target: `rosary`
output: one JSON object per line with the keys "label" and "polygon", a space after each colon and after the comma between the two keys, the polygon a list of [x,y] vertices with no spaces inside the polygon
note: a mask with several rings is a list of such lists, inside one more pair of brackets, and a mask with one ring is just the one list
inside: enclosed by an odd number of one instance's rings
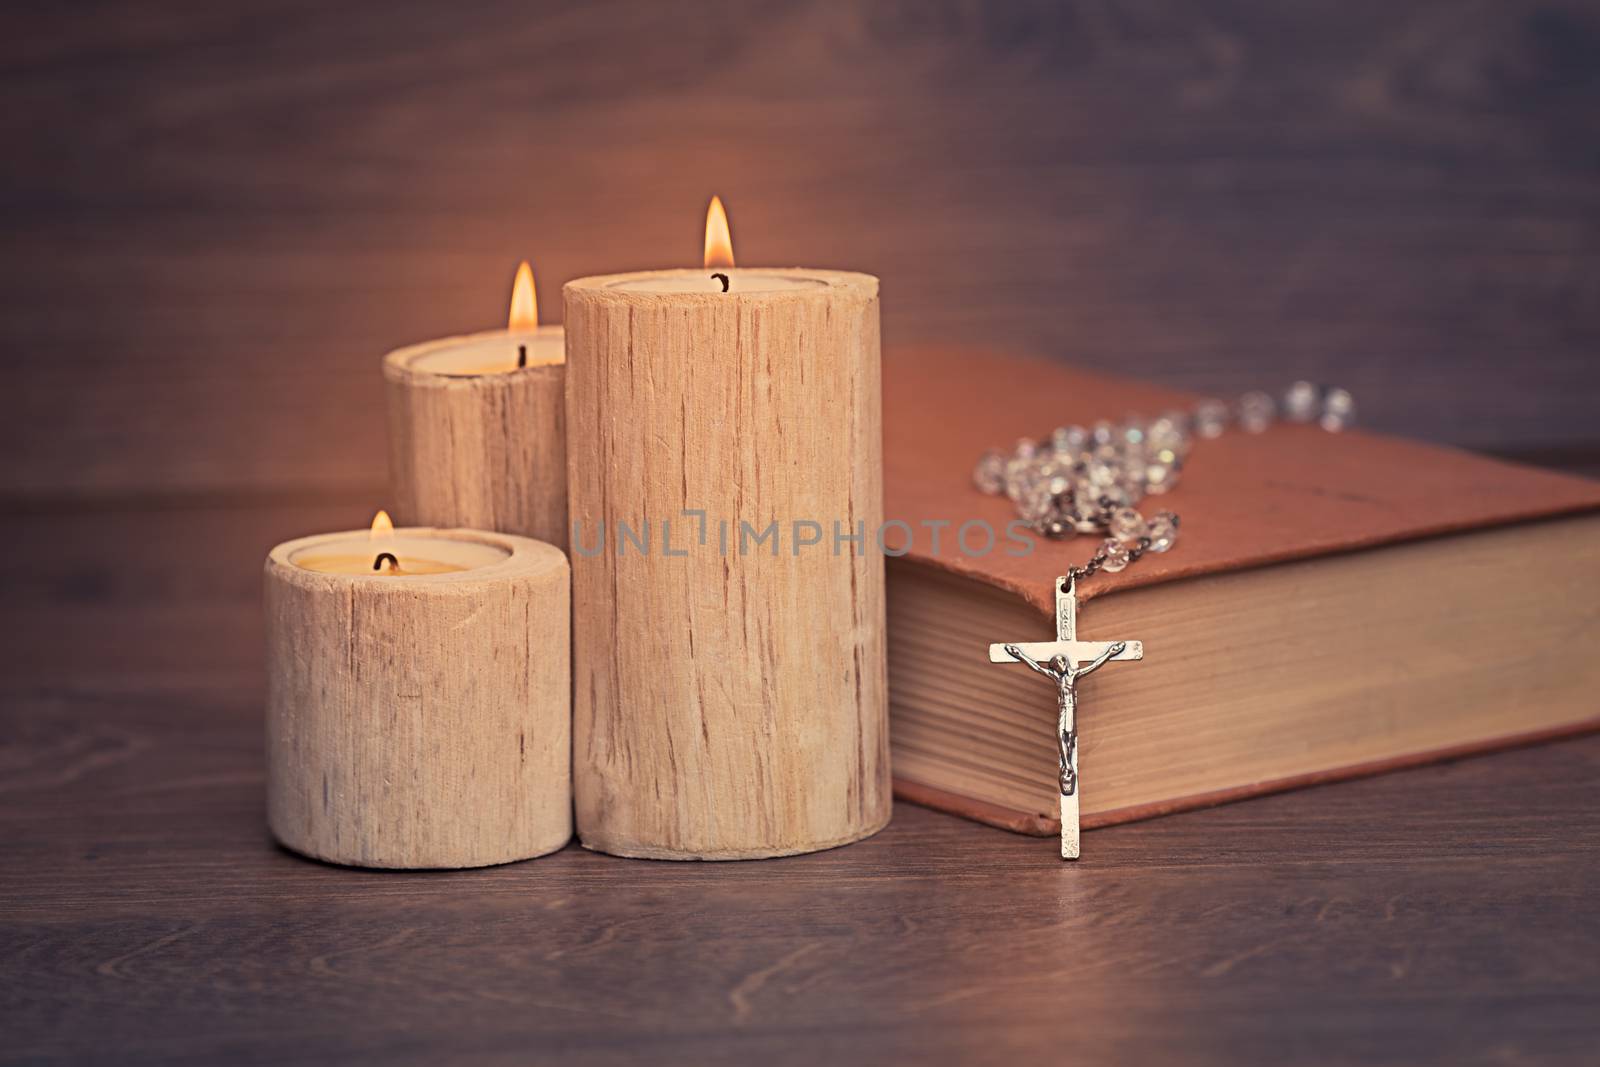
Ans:
{"label": "rosary", "polygon": [[[1076,583],[1103,570],[1115,574],[1149,553],[1170,551],[1177,539],[1179,516],[1162,510],[1147,520],[1137,507],[1146,496],[1164,494],[1176,486],[1195,437],[1210,439],[1221,435],[1231,422],[1250,433],[1263,433],[1278,418],[1280,402],[1260,391],[1244,394],[1231,406],[1219,400],[1204,400],[1191,412],[1173,411],[1149,421],[1130,416],[1119,423],[1099,422],[1091,428],[1068,426],[1056,429],[1044,445],[1027,438],[1019,441],[1010,455],[992,449],[981,458],[973,475],[976,486],[985,493],[1009,496],[1022,519],[1043,536],[1060,540],[1081,533],[1108,533],[1087,563],[1054,580],[1056,639],[1050,642],[991,644],[988,658],[995,663],[1023,663],[1056,684],[1058,700],[1057,729],[1062,859],[1077,859],[1080,853],[1076,696],[1077,681],[1109,662],[1143,659],[1143,647],[1138,641],[1080,642],[1076,635]],[[1281,411],[1288,421],[1319,424],[1329,432],[1343,431],[1354,419],[1354,401],[1347,390],[1295,382],[1281,398]]]}

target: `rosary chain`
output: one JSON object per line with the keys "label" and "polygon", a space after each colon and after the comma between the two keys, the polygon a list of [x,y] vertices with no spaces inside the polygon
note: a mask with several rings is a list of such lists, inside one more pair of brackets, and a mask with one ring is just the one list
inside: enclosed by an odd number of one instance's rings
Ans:
{"label": "rosary chain", "polygon": [[[1085,579],[1092,576],[1104,567],[1109,555],[1103,544],[1084,565],[1071,567],[1069,571],[1074,579]],[[1128,548],[1128,557],[1127,564],[1131,565],[1139,560],[1150,548],[1153,540],[1145,535]]]}
{"label": "rosary chain", "polygon": [[1104,570],[1117,573],[1149,552],[1169,551],[1177,537],[1178,515],[1164,510],[1147,519],[1137,509],[1142,499],[1175,489],[1194,440],[1217,438],[1232,424],[1251,433],[1265,432],[1281,415],[1289,422],[1315,422],[1328,432],[1340,432],[1352,423],[1356,407],[1349,391],[1300,381],[1290,386],[1280,401],[1260,390],[1242,395],[1233,406],[1218,400],[1201,401],[1192,411],[1171,411],[1151,421],[1133,415],[1116,424],[1104,420],[1089,427],[1060,426],[1044,440],[1020,439],[1010,454],[992,448],[981,457],[974,472],[974,483],[984,493],[1010,496],[1020,517],[1038,534],[1056,540],[1103,531],[1108,535],[1085,565],[1071,569],[1073,576],[1084,579]]}

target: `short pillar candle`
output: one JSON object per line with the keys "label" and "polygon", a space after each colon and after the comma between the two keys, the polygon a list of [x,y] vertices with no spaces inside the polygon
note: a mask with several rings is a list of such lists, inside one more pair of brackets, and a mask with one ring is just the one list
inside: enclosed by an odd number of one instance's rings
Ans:
{"label": "short pillar candle", "polygon": [[[568,481],[573,532],[575,796],[579,837],[586,847],[619,855],[665,859],[743,859],[807,852],[852,842],[882,829],[890,815],[883,598],[880,357],[877,279],[844,271],[728,269],[723,271],[667,271],[580,279],[565,286],[568,364]],[[643,551],[630,538],[648,530]]]}
{"label": "short pillar candle", "polygon": [[530,858],[561,848],[571,837],[569,568],[559,549],[530,539],[477,531],[416,528],[381,536],[364,531],[307,537],[274,547],[265,564],[268,659],[268,816],[272,832],[288,849],[334,863],[381,868],[462,868]]}
{"label": "short pillar candle", "polygon": [[388,405],[391,479],[399,518],[408,524],[495,530],[533,538],[566,549],[568,537],[564,411],[564,336],[561,327],[539,327],[531,273],[524,263],[515,285],[510,328],[421,343],[387,353],[383,363]]}

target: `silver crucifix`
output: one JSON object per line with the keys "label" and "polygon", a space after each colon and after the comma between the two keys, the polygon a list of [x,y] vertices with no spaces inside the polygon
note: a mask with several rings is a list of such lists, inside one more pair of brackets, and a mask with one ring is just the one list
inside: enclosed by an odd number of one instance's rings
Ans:
{"label": "silver crucifix", "polygon": [[1142,660],[1143,646],[1138,641],[1082,642],[1076,640],[1075,577],[1070,574],[1057,579],[1055,589],[1056,641],[989,645],[990,662],[1021,662],[1056,682],[1058,693],[1058,743],[1062,846],[1062,859],[1077,859],[1080,853],[1079,798],[1077,765],[1076,682],[1110,660]]}

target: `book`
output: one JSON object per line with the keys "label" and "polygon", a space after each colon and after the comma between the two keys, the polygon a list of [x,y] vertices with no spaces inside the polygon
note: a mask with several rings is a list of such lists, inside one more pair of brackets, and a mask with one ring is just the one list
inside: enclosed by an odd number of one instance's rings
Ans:
{"label": "book", "polygon": [[[1143,501],[1145,515],[1166,507],[1182,516],[1175,548],[1079,583],[1079,639],[1143,641],[1144,661],[1108,664],[1082,683],[1077,713],[1083,826],[1089,828],[1600,728],[1600,483],[1365,431],[1327,433],[1314,426],[1280,424],[1259,435],[1237,430],[1195,444],[1175,491]],[[1052,639],[1052,580],[1092,555],[1099,535],[1056,541],[1015,537],[1013,504],[977,491],[971,473],[982,450],[1069,424],[1191,408],[1197,398],[1176,391],[1092,374],[1040,359],[962,348],[905,348],[885,353],[885,505],[896,532],[888,562],[888,652],[893,772],[898,796],[1013,830],[1047,836],[1058,831],[1054,692],[1029,669],[987,661],[990,642]]]}

